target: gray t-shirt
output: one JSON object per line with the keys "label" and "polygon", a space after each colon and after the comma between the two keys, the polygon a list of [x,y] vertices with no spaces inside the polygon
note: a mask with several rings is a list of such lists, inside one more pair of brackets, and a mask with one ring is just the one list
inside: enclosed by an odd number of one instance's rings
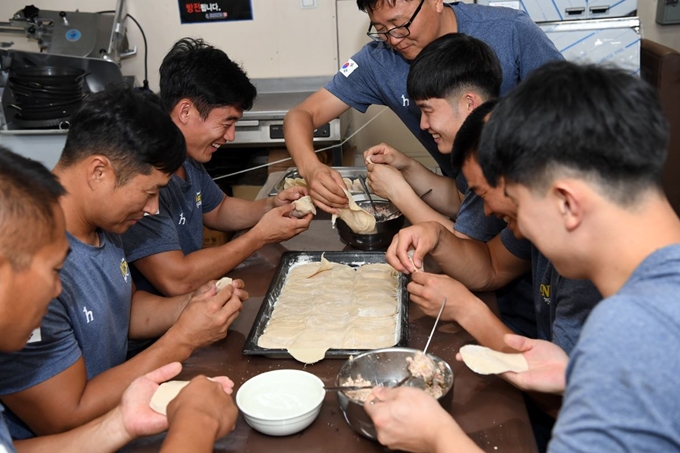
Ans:
{"label": "gray t-shirt", "polygon": [[535,311],[537,331],[537,338],[553,342],[562,348],[566,353],[570,354],[579,337],[583,324],[593,308],[601,301],[602,297],[596,287],[588,280],[577,280],[564,278],[559,274],[550,261],[527,240],[518,240],[508,227],[501,232],[501,239],[505,248],[518,258],[531,261],[533,284],[533,298]]}
{"label": "gray t-shirt", "polygon": [[182,164],[186,173],[186,181],[174,174],[168,185],[160,191],[159,214],[152,216],[146,216],[124,234],[123,239],[127,258],[132,265],[133,277],[137,288],[156,294],[161,294],[134,266],[135,261],[152,255],[169,251],[180,250],[186,255],[201,249],[203,240],[203,214],[208,213],[219,206],[225,195],[209,175],[201,164],[188,157]]}
{"label": "gray t-shirt", "polygon": [[[88,380],[105,371],[123,363],[126,358],[131,306],[132,280],[125,257],[120,236],[112,233],[100,232],[101,246],[95,247],[84,243],[68,234],[71,250],[61,272],[62,291],[58,298],[50,301],[47,314],[42,318],[39,335],[34,335],[22,350],[14,353],[0,353],[0,394],[6,395],[22,391],[46,381],[67,369],[83,356]],[[12,437],[22,439],[34,435],[10,410],[6,411]]]}
{"label": "gray t-shirt", "polygon": [[567,370],[567,385],[563,403],[548,450],[552,453],[569,452],[680,452],[680,394],[677,383],[680,372],[680,305],[677,296],[680,291],[680,245],[676,244],[658,250],[645,259],[616,294],[604,300],[593,310],[583,328],[578,342],[572,352]]}

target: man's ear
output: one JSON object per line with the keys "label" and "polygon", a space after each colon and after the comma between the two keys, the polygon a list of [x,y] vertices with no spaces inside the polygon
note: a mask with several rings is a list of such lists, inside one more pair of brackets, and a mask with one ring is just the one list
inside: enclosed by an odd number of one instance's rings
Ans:
{"label": "man's ear", "polygon": [[176,120],[179,124],[183,126],[188,124],[191,118],[191,115],[195,113],[191,110],[193,110],[194,105],[192,101],[186,98],[183,98],[178,102],[172,110],[171,117]]}
{"label": "man's ear", "polygon": [[464,94],[461,100],[463,109],[469,114],[479,106],[485,102],[478,94],[472,91],[469,91]]}
{"label": "man's ear", "polygon": [[86,168],[88,185],[92,190],[96,190],[105,183],[110,181],[115,181],[116,175],[112,165],[109,159],[102,155],[91,155]]}
{"label": "man's ear", "polygon": [[553,187],[553,193],[555,197],[558,208],[562,216],[564,228],[570,233],[580,226],[583,221],[584,208],[581,193],[576,186],[569,184],[568,182],[558,181]]}

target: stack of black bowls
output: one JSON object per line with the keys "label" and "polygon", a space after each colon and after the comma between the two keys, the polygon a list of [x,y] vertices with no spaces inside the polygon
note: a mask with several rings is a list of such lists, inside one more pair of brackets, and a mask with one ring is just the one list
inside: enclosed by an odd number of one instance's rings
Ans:
{"label": "stack of black bowls", "polygon": [[15,68],[10,71],[8,84],[15,101],[10,107],[17,110],[12,121],[18,126],[24,128],[38,128],[61,127],[67,122],[71,115],[80,105],[84,96],[83,82],[86,75],[85,70],[69,67],[40,66],[42,67],[33,67]]}

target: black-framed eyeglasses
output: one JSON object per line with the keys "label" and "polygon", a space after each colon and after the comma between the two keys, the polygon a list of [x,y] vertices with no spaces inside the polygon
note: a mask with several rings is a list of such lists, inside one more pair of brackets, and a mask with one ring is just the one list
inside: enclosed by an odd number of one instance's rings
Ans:
{"label": "black-framed eyeglasses", "polygon": [[367,36],[374,40],[379,41],[387,41],[389,35],[394,38],[401,39],[406,37],[410,35],[410,31],[409,28],[419,12],[425,0],[421,0],[418,6],[408,22],[402,25],[394,27],[384,32],[377,32],[379,31],[371,32],[373,24],[369,24],[367,32]]}

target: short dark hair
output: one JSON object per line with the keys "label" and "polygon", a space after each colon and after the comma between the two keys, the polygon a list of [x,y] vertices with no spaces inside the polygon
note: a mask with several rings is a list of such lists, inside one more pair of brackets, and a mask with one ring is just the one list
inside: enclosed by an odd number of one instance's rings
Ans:
{"label": "short dark hair", "polygon": [[357,0],[357,6],[360,11],[367,12],[371,12],[382,4],[386,4],[391,7],[392,7],[396,4],[396,0]]}
{"label": "short dark hair", "polygon": [[662,172],[667,152],[668,127],[654,89],[644,81],[618,68],[593,65],[580,65],[563,61],[549,63],[534,71],[519,85],[500,101],[489,121],[484,127],[478,154],[478,160],[489,183],[494,187],[502,175],[508,181],[519,183],[535,191],[545,191],[557,174],[574,174],[597,184],[604,195],[622,206],[633,204],[646,189],[653,188],[661,191]]}
{"label": "short dark hair", "polygon": [[476,38],[459,33],[450,33],[438,38],[426,46],[411,64],[407,80],[407,90],[410,97],[414,100],[422,100],[436,98],[446,98],[462,90],[471,89],[478,90],[483,97],[487,99],[499,96],[502,79],[502,69],[499,61],[493,50],[484,42]]}
{"label": "short dark hair", "polygon": [[204,120],[213,108],[232,106],[243,111],[251,109],[257,93],[255,87],[240,66],[229,58],[225,52],[206,43],[202,39],[183,38],[175,43],[160,65],[160,94],[167,111],[172,110],[181,99],[186,98],[192,101]]}
{"label": "short dark hair", "polygon": [[112,163],[116,172],[117,184],[122,186],[137,174],[149,175],[154,167],[164,173],[170,174],[178,169],[186,157],[186,143],[183,135],[167,113],[161,107],[157,96],[149,92],[136,91],[124,86],[115,86],[89,96],[72,116],[64,150],[58,163],[62,167],[68,167],[91,155],[99,154],[107,157]]}
{"label": "short dark hair", "polygon": [[59,198],[67,193],[56,177],[40,163],[16,154],[4,147],[0,146],[0,232],[0,255],[16,270],[22,270],[29,266],[35,253],[42,247],[55,238],[54,223],[55,225],[54,210],[58,206]]}
{"label": "short dark hair", "polygon": [[483,128],[485,124],[485,118],[493,111],[499,100],[496,98],[487,101],[480,105],[468,115],[458,131],[454,140],[451,161],[454,168],[461,168],[463,164],[469,157],[476,156]]}

